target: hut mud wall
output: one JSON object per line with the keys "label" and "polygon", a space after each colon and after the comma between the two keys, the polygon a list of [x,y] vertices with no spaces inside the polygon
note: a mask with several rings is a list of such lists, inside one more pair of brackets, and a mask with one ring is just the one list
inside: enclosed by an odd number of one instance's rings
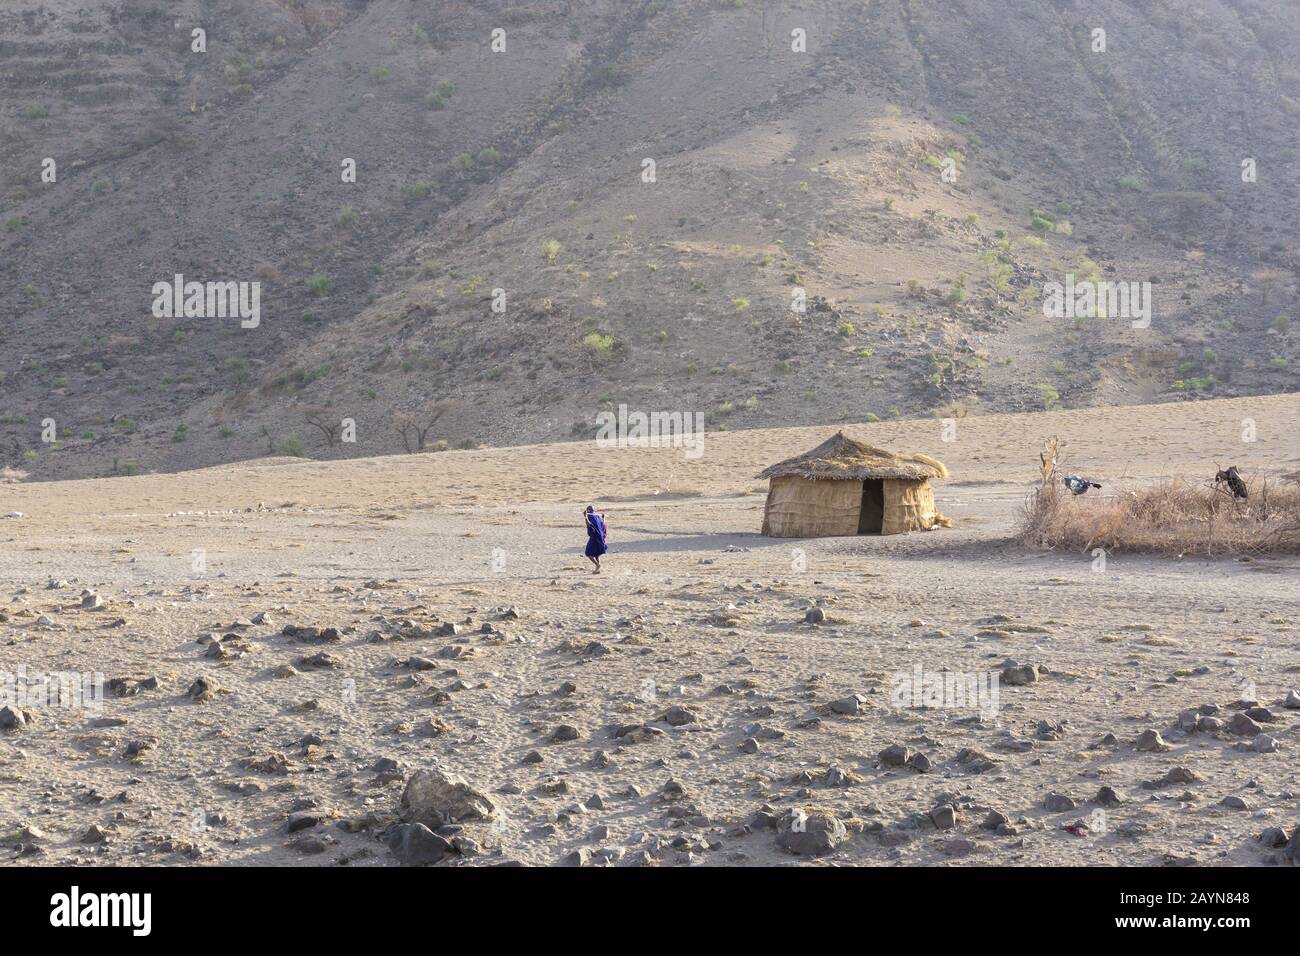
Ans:
{"label": "hut mud wall", "polygon": [[902,533],[917,530],[928,530],[935,524],[937,515],[932,487],[928,481],[885,479],[884,484],[884,515],[881,534]]}
{"label": "hut mud wall", "polygon": [[[863,482],[850,480],[814,481],[796,476],[784,476],[771,479],[761,534],[776,537],[809,537],[857,535]],[[886,490],[886,521],[889,515]]]}

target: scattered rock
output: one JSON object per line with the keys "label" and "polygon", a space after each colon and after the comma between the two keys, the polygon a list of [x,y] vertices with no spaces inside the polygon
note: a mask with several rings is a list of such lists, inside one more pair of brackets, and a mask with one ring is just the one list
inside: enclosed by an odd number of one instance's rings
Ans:
{"label": "scattered rock", "polygon": [[443,837],[434,833],[423,823],[397,823],[388,830],[387,839],[389,849],[403,866],[421,866],[437,863],[456,852],[452,844]]}
{"label": "scattered rock", "polygon": [[684,726],[688,724],[698,722],[699,718],[695,713],[684,707],[675,705],[668,708],[665,712],[659,719],[674,727]]}
{"label": "scattered rock", "polygon": [[829,707],[833,712],[843,715],[856,715],[861,711],[866,702],[866,698],[858,694],[854,694],[830,702]]}
{"label": "scattered rock", "polygon": [[1164,741],[1159,732],[1153,729],[1149,729],[1142,732],[1135,741],[1134,748],[1141,752],[1165,752],[1172,748]]}
{"label": "scattered rock", "polygon": [[906,746],[899,744],[892,744],[878,753],[878,761],[885,766],[903,766],[912,758],[912,752]]}
{"label": "scattered rock", "polygon": [[797,808],[785,814],[778,823],[778,845],[791,852],[801,855],[819,855],[829,852],[849,838],[847,829],[839,819],[821,812],[808,813]]}
{"label": "scattered rock", "polygon": [[1039,670],[1036,665],[1027,664],[1006,666],[1003,670],[1001,678],[1002,683],[1012,686],[1022,686],[1034,683],[1039,680]]}
{"label": "scattered rock", "polygon": [[1063,812],[1076,809],[1077,805],[1073,799],[1066,795],[1053,791],[1044,800],[1044,808],[1050,812]]}
{"label": "scattered rock", "polygon": [[467,820],[492,820],[497,809],[490,798],[472,787],[461,778],[436,769],[416,771],[408,780],[400,802],[404,817],[408,822],[421,823],[430,828]]}
{"label": "scattered rock", "polygon": [[221,689],[215,680],[208,676],[200,676],[191,684],[186,693],[191,700],[202,703],[212,700]]}
{"label": "scattered rock", "polygon": [[1244,712],[1237,712],[1227,724],[1227,731],[1235,735],[1255,737],[1263,732],[1262,726]]}

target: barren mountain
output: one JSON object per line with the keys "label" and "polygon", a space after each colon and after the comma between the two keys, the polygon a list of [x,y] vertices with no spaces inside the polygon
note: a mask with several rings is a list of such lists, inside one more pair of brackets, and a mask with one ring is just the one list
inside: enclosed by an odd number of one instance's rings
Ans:
{"label": "barren mountain", "polygon": [[[389,454],[422,439],[394,426],[407,413],[429,447],[542,442],[593,434],[595,413],[616,406],[702,412],[710,430],[1266,394],[1295,389],[1300,170],[1294,131],[1300,111],[1300,17],[1292,0],[1089,0],[729,0],[478,0],[471,2],[231,0],[8,0],[0,21],[0,462],[42,479],[177,469],[282,453],[325,458]],[[260,282],[260,319],[156,317],[154,285],[180,274],[189,282]],[[1151,284],[1149,328],[1125,316],[1045,318],[1045,285],[1076,280]]]}

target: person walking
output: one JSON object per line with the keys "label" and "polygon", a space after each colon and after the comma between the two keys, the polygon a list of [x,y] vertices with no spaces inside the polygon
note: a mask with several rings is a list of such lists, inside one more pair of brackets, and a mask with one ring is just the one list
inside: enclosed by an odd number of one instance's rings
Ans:
{"label": "person walking", "polygon": [[601,513],[596,513],[593,506],[588,505],[585,511],[585,520],[588,539],[585,550],[585,555],[594,565],[593,573],[597,574],[601,572],[600,557],[607,552],[607,527],[605,523],[605,516]]}

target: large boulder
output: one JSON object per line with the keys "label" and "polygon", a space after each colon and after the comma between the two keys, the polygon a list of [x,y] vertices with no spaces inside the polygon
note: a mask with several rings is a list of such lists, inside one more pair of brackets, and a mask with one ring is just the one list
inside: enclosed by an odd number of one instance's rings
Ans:
{"label": "large boulder", "polygon": [[435,863],[455,853],[453,845],[444,838],[434,833],[421,823],[397,824],[388,831],[388,844],[392,853],[404,866],[420,866]]}
{"label": "large boulder", "polygon": [[432,829],[451,823],[472,820],[492,820],[497,808],[486,795],[475,789],[460,777],[436,769],[416,771],[408,780],[400,802],[404,819],[412,823],[420,823]]}
{"label": "large boulder", "polygon": [[798,808],[784,815],[778,822],[778,845],[791,852],[802,855],[818,855],[829,852],[848,838],[847,828],[839,819],[821,812],[806,813]]}

